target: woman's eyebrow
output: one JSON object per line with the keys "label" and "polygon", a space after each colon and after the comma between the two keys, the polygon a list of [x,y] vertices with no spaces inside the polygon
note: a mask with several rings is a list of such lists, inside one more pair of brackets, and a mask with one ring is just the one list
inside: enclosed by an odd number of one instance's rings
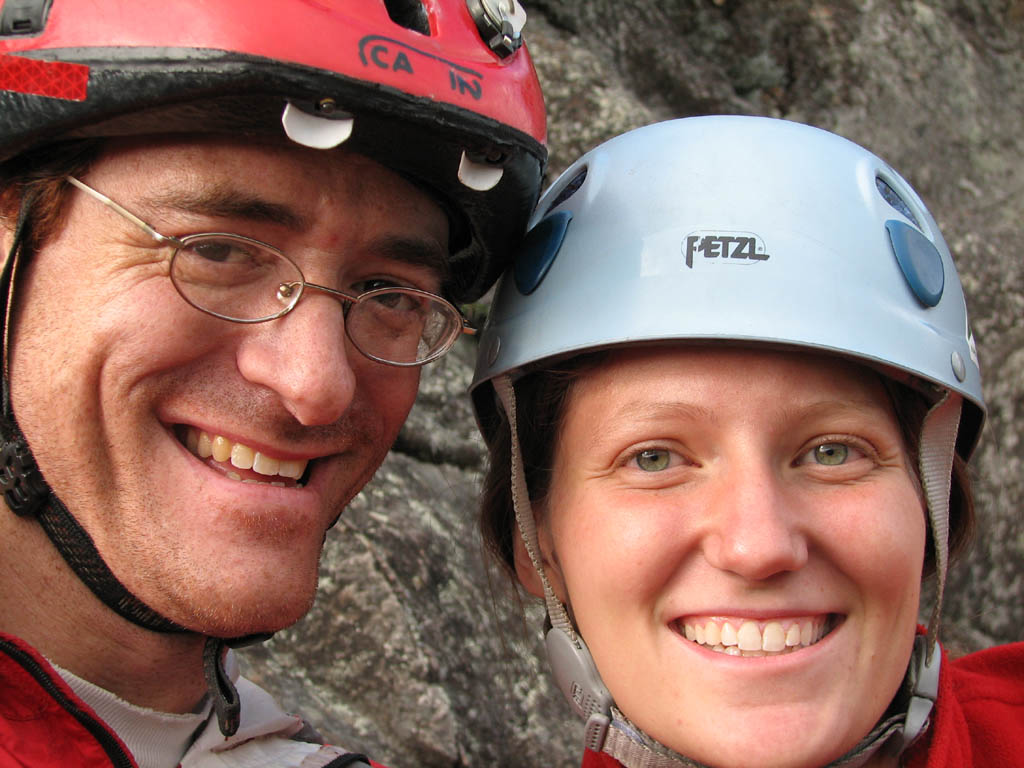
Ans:
{"label": "woman's eyebrow", "polygon": [[798,418],[809,418],[834,416],[839,417],[867,417],[876,418],[887,413],[885,405],[876,402],[866,397],[851,396],[833,400],[828,399],[816,400],[805,403],[779,407],[780,420],[794,420]]}
{"label": "woman's eyebrow", "polygon": [[611,411],[614,418],[626,421],[655,421],[683,419],[688,420],[704,420],[714,422],[718,421],[714,410],[700,405],[681,401],[645,401],[641,400],[625,403]]}

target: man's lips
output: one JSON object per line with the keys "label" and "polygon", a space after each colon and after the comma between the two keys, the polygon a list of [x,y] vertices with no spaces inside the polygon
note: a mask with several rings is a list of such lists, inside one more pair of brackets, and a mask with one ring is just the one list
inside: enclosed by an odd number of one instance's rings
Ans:
{"label": "man's lips", "polygon": [[758,619],[717,616],[687,616],[673,622],[676,631],[690,641],[714,651],[734,656],[757,657],[791,653],[815,644],[837,627],[842,621],[841,615],[828,613],[809,616],[796,616],[778,619]]}
{"label": "man's lips", "polygon": [[261,483],[284,487],[303,487],[302,479],[311,461],[304,459],[281,459],[267,455],[243,443],[234,441],[220,435],[214,435],[187,425],[181,425],[175,429],[176,436],[194,456],[209,463],[213,462],[228,477],[242,482]]}

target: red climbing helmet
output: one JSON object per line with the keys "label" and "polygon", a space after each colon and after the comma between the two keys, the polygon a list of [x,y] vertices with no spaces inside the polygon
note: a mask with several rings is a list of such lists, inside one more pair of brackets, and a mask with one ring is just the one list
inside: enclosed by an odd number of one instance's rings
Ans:
{"label": "red climbing helmet", "polygon": [[60,139],[174,132],[226,132],[236,136],[285,134],[299,144],[325,149],[341,145],[378,160],[434,194],[452,217],[451,276],[445,291],[456,301],[469,301],[482,294],[499,274],[536,201],[546,158],[544,109],[538,79],[520,33],[526,17],[517,0],[177,0],[105,0],[101,7],[91,0],[4,0],[0,12],[0,161]]}

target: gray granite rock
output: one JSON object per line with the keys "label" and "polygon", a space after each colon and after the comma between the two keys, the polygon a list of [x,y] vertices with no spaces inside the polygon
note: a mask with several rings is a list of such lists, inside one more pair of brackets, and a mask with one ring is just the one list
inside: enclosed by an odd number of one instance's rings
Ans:
{"label": "gray granite rock", "polygon": [[[1019,424],[1024,415],[1024,121],[1024,2],[1013,0],[920,0],[915,2],[771,0],[534,0],[527,34],[550,107],[550,179],[582,151],[621,131],[659,119],[715,112],[762,114],[804,121],[841,133],[888,159],[915,184],[941,225],[962,272],[981,357],[991,415],[975,464],[980,528],[975,548],[950,575],[944,636],[965,650],[1024,638],[1024,453]],[[318,602],[306,619],[243,657],[247,673],[313,722],[331,739],[396,767],[577,766],[581,730],[549,682],[539,642],[540,613],[529,600],[520,608],[502,575],[486,568],[472,520],[483,455],[465,395],[473,351],[469,342],[425,372],[422,394],[392,456],[327,538]]]}

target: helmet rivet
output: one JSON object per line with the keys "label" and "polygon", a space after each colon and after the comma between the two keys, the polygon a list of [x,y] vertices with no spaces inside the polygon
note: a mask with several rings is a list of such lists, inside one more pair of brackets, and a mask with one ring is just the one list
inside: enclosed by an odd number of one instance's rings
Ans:
{"label": "helmet rivet", "polygon": [[521,30],[526,20],[526,14],[518,0],[467,0],[467,6],[482,38],[495,53],[504,58],[513,54],[522,44]]}
{"label": "helmet rivet", "polygon": [[496,361],[500,352],[501,342],[500,337],[494,335],[489,341],[485,353],[485,357],[487,361],[488,365],[493,365]]}
{"label": "helmet rivet", "polygon": [[326,97],[319,100],[316,105],[316,111],[325,114],[331,114],[337,109],[337,103],[332,97]]}
{"label": "helmet rivet", "polygon": [[966,368],[965,363],[961,355],[957,351],[953,351],[951,358],[951,364],[953,373],[957,380],[961,382],[965,380],[966,376]]}

